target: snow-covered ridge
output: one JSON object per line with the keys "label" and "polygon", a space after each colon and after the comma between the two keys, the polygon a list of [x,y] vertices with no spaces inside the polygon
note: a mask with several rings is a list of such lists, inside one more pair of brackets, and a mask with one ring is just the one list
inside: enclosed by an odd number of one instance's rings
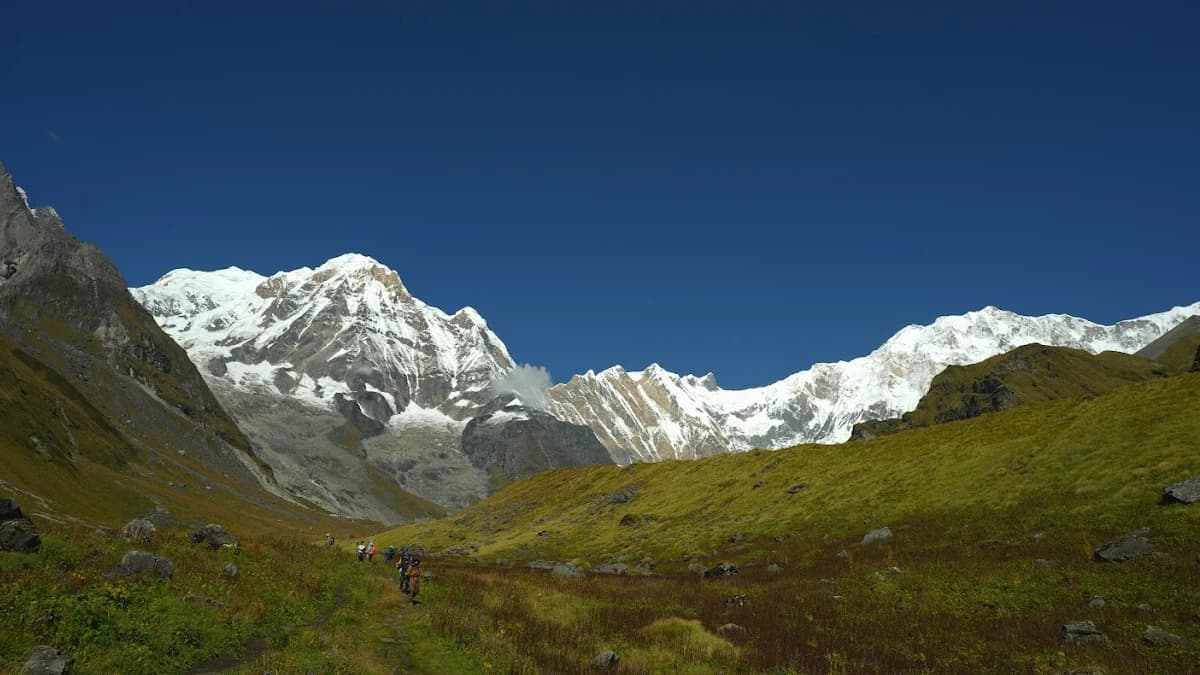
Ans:
{"label": "snow-covered ridge", "polygon": [[506,347],[475,310],[467,306],[451,315],[412,296],[394,271],[368,256],[350,253],[333,258],[315,268],[304,267],[267,276],[235,267],[209,272],[180,269],[169,272],[153,284],[131,291],[208,376],[222,378],[240,389],[271,392],[323,407],[331,406],[336,393],[373,392],[380,394],[394,416],[414,402],[426,410],[440,410],[458,420],[482,403],[491,377],[514,367]]}
{"label": "snow-covered ridge", "polygon": [[711,373],[702,377],[678,375],[653,364],[641,371],[627,372],[618,365],[598,373],[590,371],[550,390],[551,412],[566,421],[590,424],[606,447],[626,448],[643,461],[694,457],[753,448],[779,448],[806,442],[840,442],[847,439],[855,422],[896,416],[914,408],[936,374],[948,366],[974,363],[1032,342],[1088,350],[1136,352],[1192,314],[1200,314],[1200,303],[1106,326],[1063,314],[1028,317],[991,307],[962,315],[940,317],[928,326],[907,325],[869,355],[849,361],[817,364],[767,386],[738,390],[720,389]]}

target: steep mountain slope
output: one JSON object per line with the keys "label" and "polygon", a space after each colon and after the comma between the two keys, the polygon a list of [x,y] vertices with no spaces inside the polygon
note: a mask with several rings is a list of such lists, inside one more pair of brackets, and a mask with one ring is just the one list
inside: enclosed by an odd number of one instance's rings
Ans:
{"label": "steep mountain slope", "polygon": [[1184,320],[1162,336],[1136,353],[1137,356],[1158,362],[1173,372],[1181,372],[1189,368],[1195,354],[1200,348],[1200,314]]}
{"label": "steep mountain slope", "polygon": [[[449,315],[412,297],[395,272],[366,256],[349,254],[332,259],[315,269],[304,268],[267,277],[235,268],[214,272],[172,271],[152,285],[133,291],[168,333],[176,337],[202,369],[218,396],[263,451],[285,489],[337,512],[394,520],[396,514],[386,503],[387,485],[400,487],[450,508],[463,507],[487,495],[491,479],[485,467],[472,462],[462,451],[462,437],[469,419],[489,411],[496,396],[489,384],[515,366],[505,347],[475,310],[468,307]],[[535,452],[537,448],[516,445],[508,450]]]}
{"label": "steep mountain slope", "polygon": [[[1167,376],[1169,370],[1160,364],[1135,355],[1111,352],[1093,355],[1081,350],[1032,344],[1020,347],[1010,352],[968,366],[950,366],[935,377],[928,392],[914,409],[898,418],[862,422],[855,425],[850,440],[867,439],[907,429],[969,418],[1031,403],[1102,394],[1136,383]],[[1175,374],[1185,371],[1176,367]]]}
{"label": "steep mountain slope", "polygon": [[323,515],[282,499],[268,467],[214,397],[183,350],[159,329],[153,318],[133,300],[115,266],[96,248],[71,237],[51,207],[31,209],[7,171],[0,165],[0,258],[4,271],[0,293],[0,490],[24,502],[40,517],[81,519],[93,524],[112,525],[160,507],[175,511],[181,520],[236,513],[243,524],[327,522]]}
{"label": "steep mountain slope", "polygon": [[960,316],[941,317],[930,325],[905,327],[870,355],[846,362],[819,364],[765,387],[742,390],[722,390],[711,373],[703,377],[681,376],[652,365],[643,371],[629,372],[618,366],[599,373],[590,372],[550,389],[550,412],[565,421],[590,425],[607,448],[629,448],[639,461],[699,457],[752,448],[778,448],[805,442],[831,443],[848,439],[855,422],[895,417],[914,408],[936,375],[948,366],[975,363],[1025,344],[1035,343],[1079,349],[1094,353],[1105,351],[1134,352],[1150,343],[1187,317],[1200,312],[1200,303],[1107,326],[1064,315],[1026,317],[992,307]]}

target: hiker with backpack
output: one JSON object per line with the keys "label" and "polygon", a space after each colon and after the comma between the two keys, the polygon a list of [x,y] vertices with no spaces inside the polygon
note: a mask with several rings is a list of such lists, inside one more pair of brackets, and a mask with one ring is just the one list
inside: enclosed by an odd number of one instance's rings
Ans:
{"label": "hiker with backpack", "polygon": [[403,594],[408,595],[410,591],[408,573],[413,558],[408,548],[402,550],[397,567],[399,571],[401,588]]}
{"label": "hiker with backpack", "polygon": [[360,563],[364,561],[366,554],[367,549],[365,544],[360,540],[357,545],[356,548],[358,560]]}
{"label": "hiker with backpack", "polygon": [[385,552],[385,563],[389,565],[391,564],[395,556],[395,547],[390,545],[389,545]]}
{"label": "hiker with backpack", "polygon": [[414,557],[408,567],[406,575],[411,601],[413,605],[419,605],[420,603],[417,599],[420,587],[420,582],[422,574],[421,563],[420,559]]}
{"label": "hiker with backpack", "polygon": [[373,564],[373,558],[376,553],[376,546],[372,540],[369,545],[368,552],[368,562]]}

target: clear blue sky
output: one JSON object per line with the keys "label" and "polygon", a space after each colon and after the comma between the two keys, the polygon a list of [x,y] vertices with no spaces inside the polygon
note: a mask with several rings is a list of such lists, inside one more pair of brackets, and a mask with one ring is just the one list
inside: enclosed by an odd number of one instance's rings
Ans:
{"label": "clear blue sky", "polygon": [[316,264],[342,252],[365,252],[396,268],[415,295],[443,309],[476,306],[519,360],[546,365],[557,381],[590,368],[658,362],[681,373],[714,371],[723,387],[765,384],[811,364],[863,355],[904,325],[993,304],[1024,313],[1068,312],[1105,323],[1200,300],[1200,13],[1197,2],[946,3],[747,2],[291,2],[285,11],[207,0],[200,2],[8,2],[0,58],[0,157],[38,204],[53,203],[77,236],[95,242],[113,257],[133,286],[148,283],[170,269],[239,266],[266,273]]}

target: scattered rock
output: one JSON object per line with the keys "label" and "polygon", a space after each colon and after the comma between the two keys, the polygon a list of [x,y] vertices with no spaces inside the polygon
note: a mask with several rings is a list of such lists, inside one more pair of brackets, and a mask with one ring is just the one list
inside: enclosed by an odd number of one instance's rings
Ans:
{"label": "scattered rock", "polygon": [[1105,635],[1097,629],[1093,622],[1087,621],[1077,621],[1073,622],[1068,622],[1062,626],[1060,636],[1062,641],[1070,643],[1105,642],[1107,639]]}
{"label": "scattered rock", "polygon": [[34,524],[31,520],[24,516],[18,505],[10,499],[0,499],[0,551],[8,551],[22,553],[33,553],[40,549],[41,541]]}
{"label": "scattered rock", "polygon": [[767,567],[767,573],[772,576],[780,574],[782,570],[781,566],[773,563]]}
{"label": "scattered rock", "polygon": [[707,578],[714,578],[726,576],[730,576],[738,574],[738,567],[732,563],[727,562],[718,565],[709,569],[704,572],[704,576]]}
{"label": "scattered rock", "polygon": [[1165,505],[1176,504],[1192,504],[1200,501],[1200,477],[1195,477],[1164,487],[1161,503]]}
{"label": "scattered rock", "polygon": [[1106,601],[1102,596],[1098,596],[1098,595],[1093,597],[1089,603],[1089,607],[1094,609],[1098,609],[1106,607]]}
{"label": "scattered rock", "polygon": [[542,530],[537,533],[537,536],[542,537],[546,537],[551,535],[551,532],[548,530]]}
{"label": "scattered rock", "polygon": [[829,587],[835,586],[836,582],[834,579],[827,578],[823,578],[818,581],[824,586]]}
{"label": "scattered rock", "polygon": [[236,578],[239,576],[240,572],[239,568],[234,564],[230,563],[225,565],[223,571],[223,575],[229,578]]}
{"label": "scattered rock", "polygon": [[219,608],[227,608],[228,606],[224,603],[218,600],[204,596],[189,593],[184,596],[183,600],[186,602],[202,603]]}
{"label": "scattered rock", "polygon": [[774,541],[778,543],[781,543],[787,539],[787,535],[785,534],[781,534],[774,537]]}
{"label": "scattered rock", "polygon": [[1176,635],[1157,627],[1152,626],[1148,626],[1142,638],[1143,642],[1154,646],[1177,645],[1182,645],[1187,644],[1187,640],[1180,636]]}
{"label": "scattered rock", "polygon": [[553,570],[555,566],[555,563],[543,560],[535,560],[527,563],[526,567],[538,570]]}
{"label": "scattered rock", "polygon": [[131,576],[148,572],[164,578],[173,577],[174,565],[169,559],[157,556],[144,551],[132,550],[124,555],[117,569],[117,576]]}
{"label": "scattered rock", "polygon": [[742,542],[744,538],[744,535],[740,533],[736,533],[728,536],[728,542],[735,544]]}
{"label": "scattered rock", "polygon": [[883,580],[891,579],[902,574],[902,570],[895,565],[884,570],[875,572],[875,575],[878,579]]}
{"label": "scattered rock", "polygon": [[801,492],[807,488],[806,484],[798,484],[788,488],[787,493],[792,495],[797,494]]}
{"label": "scattered rock", "polygon": [[127,542],[136,543],[150,543],[153,534],[157,531],[156,526],[150,521],[146,519],[135,519],[128,522],[121,530],[121,535]]}
{"label": "scattered rock", "polygon": [[628,574],[630,568],[626,565],[621,563],[605,563],[593,568],[592,571],[597,574],[616,575],[623,575]]}
{"label": "scattered rock", "polygon": [[1104,545],[1097,549],[1094,554],[1094,559],[1099,562],[1127,562],[1148,556],[1153,553],[1151,544],[1145,537],[1146,530],[1139,531]]}
{"label": "scattered rock", "polygon": [[157,527],[166,527],[174,524],[174,519],[170,512],[160,504],[156,504],[154,510],[147,514],[144,519],[149,521]]}
{"label": "scattered rock", "polygon": [[629,502],[636,498],[637,494],[635,490],[629,488],[617,491],[605,497],[604,501],[609,504],[616,505],[624,504]]}
{"label": "scattered rock", "polygon": [[600,669],[609,670],[615,668],[618,664],[621,658],[615,652],[607,650],[599,653],[593,660],[593,666]]}
{"label": "scattered rock", "polygon": [[848,550],[843,549],[837,553],[835,557],[842,560],[849,559],[850,555]]}
{"label": "scattered rock", "polygon": [[893,535],[889,527],[885,527],[871,531],[864,536],[861,543],[863,545],[868,545],[877,542],[891,539]]}
{"label": "scattered rock", "polygon": [[728,623],[721,626],[716,630],[718,634],[724,637],[743,637],[747,634],[747,630],[743,627],[733,623]]}
{"label": "scattered rock", "polygon": [[1031,535],[1031,540],[1035,542],[1040,542],[1044,540],[1046,535],[1042,530]]}
{"label": "scattered rock", "polygon": [[213,550],[219,549],[223,546],[230,546],[234,547],[238,546],[238,539],[229,533],[223,526],[216,524],[208,524],[191,533],[190,538],[193,543],[202,544]]}
{"label": "scattered rock", "polygon": [[1155,611],[1153,607],[1148,603],[1140,603],[1135,607],[1140,611],[1149,613],[1153,613]]}
{"label": "scattered rock", "polygon": [[747,603],[747,596],[743,594],[737,595],[725,598],[723,602],[724,606],[728,608],[738,608],[745,607]]}
{"label": "scattered rock", "polygon": [[766,483],[762,481],[758,482],[757,482],[752,485],[752,489],[757,489],[762,487],[766,485]]}
{"label": "scattered rock", "polygon": [[625,514],[619,522],[619,526],[634,526],[638,524],[640,520],[639,517],[633,514]]}
{"label": "scattered rock", "polygon": [[581,578],[585,576],[583,570],[574,565],[564,563],[555,565],[552,570],[552,574],[557,577],[564,578]]}
{"label": "scattered rock", "polygon": [[20,671],[20,675],[69,675],[73,664],[73,658],[63,654],[53,647],[42,645],[34,648],[30,656]]}

